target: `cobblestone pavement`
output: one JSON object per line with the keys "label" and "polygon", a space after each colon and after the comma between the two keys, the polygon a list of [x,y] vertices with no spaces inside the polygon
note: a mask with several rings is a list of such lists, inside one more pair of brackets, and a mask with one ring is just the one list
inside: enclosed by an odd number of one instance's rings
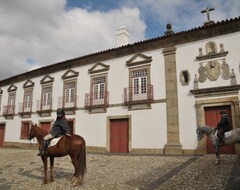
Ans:
{"label": "cobblestone pavement", "polygon": [[87,172],[81,186],[73,188],[70,181],[74,171],[69,157],[55,158],[55,181],[45,185],[42,184],[43,173],[42,160],[36,155],[38,150],[6,149],[0,149],[0,190],[7,190],[29,189],[40,190],[46,189],[51,190],[59,189],[72,190],[112,190],[151,190],[153,189],[162,190],[231,190],[240,189],[240,160],[238,156],[234,155],[222,155],[222,163],[219,165],[214,165],[215,159],[215,155],[206,155],[202,157],[190,156],[146,156],[99,154],[87,154]]}

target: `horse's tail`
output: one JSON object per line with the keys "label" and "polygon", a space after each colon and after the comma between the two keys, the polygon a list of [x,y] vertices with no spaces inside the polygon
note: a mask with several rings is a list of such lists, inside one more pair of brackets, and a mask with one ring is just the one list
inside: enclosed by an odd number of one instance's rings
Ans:
{"label": "horse's tail", "polygon": [[81,146],[81,149],[78,155],[78,170],[80,174],[82,177],[83,178],[86,171],[86,151],[85,144],[84,142]]}

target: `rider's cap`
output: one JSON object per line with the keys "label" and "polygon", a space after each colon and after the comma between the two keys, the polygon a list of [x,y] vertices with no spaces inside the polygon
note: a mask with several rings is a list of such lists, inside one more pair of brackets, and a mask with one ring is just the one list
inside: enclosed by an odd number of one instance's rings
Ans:
{"label": "rider's cap", "polygon": [[57,111],[57,117],[63,117],[61,116],[65,115],[65,113],[63,109],[62,108],[58,108]]}
{"label": "rider's cap", "polygon": [[226,114],[226,111],[223,110],[218,113],[220,114]]}

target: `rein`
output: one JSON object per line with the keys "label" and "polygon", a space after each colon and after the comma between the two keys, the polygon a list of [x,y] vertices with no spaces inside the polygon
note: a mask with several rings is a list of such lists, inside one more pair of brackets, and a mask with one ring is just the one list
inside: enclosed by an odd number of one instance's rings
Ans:
{"label": "rein", "polygon": [[[37,145],[35,146],[39,148],[39,143],[36,142],[34,138],[33,137],[34,145]],[[30,141],[29,139],[31,146],[33,146],[32,141],[31,143],[31,139]]]}

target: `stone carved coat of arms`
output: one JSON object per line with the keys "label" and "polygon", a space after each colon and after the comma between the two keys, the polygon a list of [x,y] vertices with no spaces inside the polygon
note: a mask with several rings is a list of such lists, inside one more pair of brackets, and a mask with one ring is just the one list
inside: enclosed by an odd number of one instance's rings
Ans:
{"label": "stone carved coat of arms", "polygon": [[[205,82],[207,78],[212,81],[216,81],[222,73],[222,78],[226,80],[230,78],[230,74],[229,67],[225,60],[222,60],[222,65],[216,60],[212,60],[214,61],[208,61],[206,65],[204,67],[202,62],[201,64],[200,62],[200,66],[198,70],[199,76],[199,82]],[[221,74],[221,70],[222,68],[222,72]]]}

